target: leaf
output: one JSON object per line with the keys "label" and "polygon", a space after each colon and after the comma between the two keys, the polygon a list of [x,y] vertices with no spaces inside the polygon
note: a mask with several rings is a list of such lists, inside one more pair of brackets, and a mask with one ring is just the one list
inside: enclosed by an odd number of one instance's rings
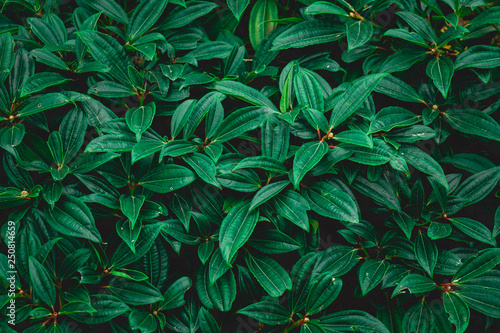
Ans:
{"label": "leaf", "polygon": [[179,165],[168,164],[158,166],[147,173],[139,180],[137,184],[158,193],[166,193],[174,191],[188,185],[195,180],[195,174],[187,168]]}
{"label": "leaf", "polygon": [[284,217],[307,232],[309,232],[309,218],[306,212],[311,209],[309,204],[299,193],[290,190],[286,190],[278,195],[273,199],[274,206],[278,214]]}
{"label": "leaf", "polygon": [[53,208],[55,209],[50,209],[46,207],[44,215],[49,225],[57,231],[65,235],[87,239],[91,241],[99,243],[102,242],[101,236],[95,225],[94,219],[90,210],[81,199],[72,196],[66,195],[64,201]]}
{"label": "leaf", "polygon": [[136,7],[128,25],[126,30],[125,35],[129,41],[133,41],[148,31],[157,21],[164,11],[169,0],[154,0],[150,1],[142,2]]}
{"label": "leaf", "polygon": [[251,235],[258,221],[258,212],[254,210],[252,211],[249,210],[250,202],[244,201],[233,207],[230,213],[226,216],[222,222],[219,236],[222,255],[225,261],[230,265],[232,259],[237,253],[238,249],[244,245]]}
{"label": "leaf", "polygon": [[70,80],[57,73],[44,72],[46,73],[37,73],[27,79],[24,83],[22,87],[21,93],[21,97],[23,97],[43,90],[48,87],[61,84],[66,82]]}
{"label": "leaf", "polygon": [[20,110],[18,111],[17,116],[21,118],[33,115],[44,111],[62,106],[71,102],[69,100],[65,95],[58,93],[47,93],[29,102],[23,104]]}
{"label": "leaf", "polygon": [[333,274],[326,273],[319,277],[312,285],[309,292],[306,300],[305,309],[305,314],[314,314],[319,312],[326,308],[336,299],[340,292],[343,284],[341,279],[333,277]]}
{"label": "leaf", "polygon": [[163,296],[164,300],[159,304],[158,310],[167,310],[177,308],[182,306],[185,304],[184,295],[192,286],[192,280],[188,277],[181,277],[169,285],[168,289],[164,292]]}
{"label": "leaf", "polygon": [[244,308],[239,310],[237,313],[245,315],[258,321],[264,324],[271,325],[278,325],[285,324],[291,320],[290,315],[286,309],[281,305],[274,302],[268,301],[262,301],[257,303],[252,304]]}
{"label": "leaf", "polygon": [[249,4],[251,0],[227,0],[227,2],[228,6],[237,20],[240,21],[242,15],[245,10]]}
{"label": "leaf", "polygon": [[173,197],[168,201],[169,207],[177,217],[183,224],[187,232],[189,232],[189,225],[193,209],[192,202],[182,195],[177,193],[174,193]]}
{"label": "leaf", "polygon": [[348,51],[350,51],[363,45],[367,43],[371,39],[373,32],[373,28],[372,23],[368,20],[357,20],[349,24],[346,24]]}
{"label": "leaf", "polygon": [[324,251],[321,260],[317,261],[311,274],[311,281],[317,280],[322,274],[329,273],[336,277],[339,277],[347,273],[356,265],[360,258],[355,248],[349,246],[339,245],[334,245]]}
{"label": "leaf", "polygon": [[143,333],[151,333],[157,331],[157,321],[153,315],[149,312],[143,309],[135,309],[130,312],[129,317],[129,324],[131,329],[135,330],[139,329]]}
{"label": "leaf", "polygon": [[29,264],[30,282],[33,288],[36,295],[46,304],[50,306],[54,306],[56,299],[56,292],[55,288],[54,283],[49,273],[41,263],[33,257],[29,256]]}
{"label": "leaf", "polygon": [[294,77],[294,85],[295,93],[297,96],[298,103],[306,106],[321,113],[325,112],[324,111],[324,100],[320,85],[314,76],[305,71],[301,70]]}
{"label": "leaf", "polygon": [[261,252],[267,254],[277,254],[290,252],[299,249],[300,245],[292,238],[288,236],[280,231],[273,229],[263,231],[259,232],[254,232],[248,242],[248,244],[252,246]]}
{"label": "leaf", "polygon": [[137,242],[135,242],[135,252],[134,254],[126,243],[121,243],[115,251],[109,261],[108,266],[110,268],[118,268],[123,267],[129,264],[134,262],[145,255],[153,245],[154,241],[157,237],[161,230],[163,226],[160,222],[159,224],[149,224],[143,226],[139,235]]}
{"label": "leaf", "polygon": [[249,269],[263,288],[270,296],[275,297],[281,296],[288,288],[289,291],[292,287],[291,279],[285,269],[272,259],[268,257],[259,257],[251,255],[249,252],[245,252],[245,260]]}
{"label": "leaf", "polygon": [[126,84],[131,83],[128,74],[128,66],[133,66],[129,56],[125,52],[122,46],[118,42],[117,40],[105,34],[90,30],[88,31],[80,31],[76,33],[88,47],[93,58],[110,68],[109,74],[115,78],[119,82]]}
{"label": "leaf", "polygon": [[433,320],[432,312],[431,314],[429,307],[425,301],[420,301],[413,306],[406,312],[402,325],[405,332],[414,332],[418,333],[431,332]]}
{"label": "leaf", "polygon": [[216,249],[210,261],[209,266],[209,281],[210,287],[223,275],[229,270],[232,266],[231,266],[234,261],[235,257],[228,263],[225,260],[222,255],[221,248]]}
{"label": "leaf", "polygon": [[198,294],[203,305],[209,308],[215,308],[222,312],[226,312],[230,310],[235,299],[236,293],[236,283],[233,272],[229,270],[212,285],[209,285],[208,270],[208,266],[206,265],[201,267],[198,273],[196,286]]}
{"label": "leaf", "polygon": [[452,283],[460,283],[465,282],[481,275],[487,272],[492,269],[497,265],[500,264],[500,249],[495,248],[493,249],[486,249],[481,251],[474,256],[469,258],[461,265],[453,276]]}
{"label": "leaf", "polygon": [[465,301],[466,304],[471,308],[490,317],[495,318],[500,318],[500,292],[496,290],[491,290],[490,288],[478,287],[472,287],[472,286],[465,289],[456,291],[455,294]]}
{"label": "leaf", "polygon": [[216,173],[216,169],[214,163],[210,158],[203,154],[194,152],[194,154],[188,155],[182,157],[184,161],[190,165],[200,177],[202,179],[206,182],[219,188],[221,188],[221,186],[215,177]]}
{"label": "leaf", "polygon": [[261,205],[281,192],[281,191],[285,190],[283,189],[291,183],[287,180],[283,180],[270,184],[264,186],[260,189],[257,192],[254,196],[250,204],[249,211],[250,211]]}
{"label": "leaf", "polygon": [[444,308],[449,315],[450,322],[456,326],[456,333],[463,333],[467,328],[469,323],[470,317],[470,312],[469,308],[462,298],[453,292],[447,292],[443,294],[443,304]]}
{"label": "leaf", "polygon": [[409,26],[422,37],[427,40],[434,44],[438,43],[437,42],[437,37],[434,30],[430,24],[425,20],[421,17],[411,12],[402,11],[397,13],[397,15],[404,19]]}
{"label": "leaf", "polygon": [[373,74],[364,76],[354,81],[350,87],[344,92],[338,103],[336,103],[332,112],[329,124],[331,128],[335,128],[350,117],[364,102],[379,83],[388,74],[384,73],[379,74]]}
{"label": "leaf", "polygon": [[0,146],[11,153],[15,155],[16,153],[14,147],[18,146],[22,141],[25,134],[25,127],[21,122],[12,126],[5,127],[0,130]]}
{"label": "leaf", "polygon": [[441,166],[434,159],[424,152],[416,147],[407,145],[399,147],[398,151],[399,155],[403,157],[406,161],[417,169],[423,172],[433,176],[440,184],[444,186],[447,191],[449,190],[449,186],[443,170]]}
{"label": "leaf", "polygon": [[201,307],[198,314],[198,320],[200,321],[200,325],[201,333],[220,333],[220,329],[216,321],[213,317],[205,308]]}
{"label": "leaf", "polygon": [[392,215],[392,217],[409,240],[410,240],[413,228],[414,228],[415,223],[411,216],[410,216],[404,212],[394,211]]}
{"label": "leaf", "polygon": [[120,208],[124,215],[130,220],[131,224],[131,229],[134,229],[135,224],[139,216],[140,210],[144,203],[145,199],[145,195],[140,195],[132,196],[124,194],[120,196]]}
{"label": "leaf", "polygon": [[348,222],[355,223],[359,223],[359,216],[356,204],[350,195],[325,182],[317,182],[312,186],[303,191],[302,193],[304,197],[309,203],[312,210],[323,216]]}
{"label": "leaf", "polygon": [[273,111],[277,111],[277,110],[273,103],[263,94],[256,89],[239,82],[224,80],[226,81],[219,81],[212,83],[209,87],[218,91],[224,94],[234,96],[253,105],[267,107]]}
{"label": "leaf", "polygon": [[495,246],[496,242],[493,242],[491,232],[485,225],[479,222],[469,218],[459,217],[455,217],[450,219],[451,223],[461,231],[472,238],[477,240],[483,243],[489,244]]}
{"label": "leaf", "polygon": [[421,116],[418,115],[404,108],[395,106],[393,107],[388,107],[384,108],[378,112],[372,120],[370,124],[370,128],[368,134],[374,133],[380,131],[385,131],[387,132],[396,127],[403,127],[415,124],[421,121]]}
{"label": "leaf", "polygon": [[146,106],[142,106],[128,109],[125,116],[126,122],[130,130],[136,134],[136,140],[139,142],[143,133],[151,126],[156,110],[155,103],[151,103]]}
{"label": "leaf", "polygon": [[415,240],[414,246],[414,250],[416,258],[419,264],[429,275],[432,279],[434,269],[437,263],[438,253],[436,245],[433,241],[429,240],[427,236],[420,232],[419,232]]}
{"label": "leaf", "polygon": [[266,113],[268,113],[269,109],[264,107],[244,107],[246,108],[239,109],[230,114],[219,126],[215,132],[213,142],[217,142],[221,143],[234,138],[246,132],[257,128],[261,123]]}
{"label": "leaf", "polygon": [[338,6],[333,4],[326,1],[316,1],[308,6],[303,13],[311,15],[326,14],[336,15],[348,17],[349,16],[346,12],[345,10]]}
{"label": "leaf", "polygon": [[499,47],[483,45],[475,45],[460,53],[457,57],[455,64],[455,71],[466,68],[494,68],[500,66],[500,49]]}
{"label": "leaf", "polygon": [[92,325],[96,325],[108,322],[112,319],[126,312],[132,310],[127,305],[120,300],[115,297],[111,295],[103,294],[96,294],[91,296],[91,306],[97,311],[93,313],[84,312],[86,313],[77,313],[69,314],[70,317],[80,322]]}
{"label": "leaf", "polygon": [[388,73],[404,71],[408,70],[413,64],[426,58],[428,54],[426,51],[409,49],[403,49],[398,51],[387,58],[382,64],[378,72],[383,72]]}
{"label": "leaf", "polygon": [[114,296],[121,300],[125,303],[133,305],[143,305],[163,301],[163,297],[159,290],[148,282],[146,281],[132,282],[127,279],[120,279],[116,281],[111,283],[106,289]]}
{"label": "leaf", "polygon": [[261,156],[254,156],[245,158],[234,167],[232,171],[247,168],[257,168],[272,172],[275,172],[281,174],[287,174],[288,170],[283,166],[283,163],[278,160],[271,157]]}
{"label": "leaf", "polygon": [[305,21],[294,25],[282,33],[274,39],[272,49],[269,51],[274,51],[292,48],[300,48],[313,45],[332,42],[343,38],[345,34],[345,27],[341,25],[328,21],[320,20],[313,20],[309,21]]}
{"label": "leaf", "polygon": [[266,35],[267,35],[275,28],[276,24],[274,20],[278,19],[278,9],[275,1],[271,0],[258,0],[253,6],[250,14],[249,25],[249,37],[254,50],[257,50],[258,47],[262,42]]}
{"label": "leaf", "polygon": [[185,7],[178,6],[173,10],[169,12],[167,16],[163,19],[162,24],[157,28],[162,30],[179,28],[184,26],[190,23],[199,17],[201,17],[207,14],[215,8],[218,7],[218,4],[205,1],[189,1],[185,3]]}
{"label": "leaf", "polygon": [[347,130],[349,131],[344,131],[337,134],[332,138],[340,142],[359,146],[369,148],[373,148],[373,142],[371,138],[364,132],[360,130]]}
{"label": "leaf", "polygon": [[116,223],[116,229],[117,233],[129,247],[132,252],[135,253],[135,244],[140,234],[142,228],[141,224],[133,228],[131,221],[128,219],[122,219]]}
{"label": "leaf", "polygon": [[319,318],[321,325],[327,333],[342,332],[347,332],[357,330],[362,332],[385,333],[391,333],[380,320],[363,311],[355,310],[349,310],[347,311],[343,311],[330,314]]}
{"label": "leaf", "polygon": [[441,93],[446,100],[454,72],[454,65],[453,61],[448,58],[444,57],[439,58],[433,58],[428,64],[426,68],[426,72],[429,77],[433,79],[434,84]]}
{"label": "leaf", "polygon": [[397,99],[401,101],[412,102],[416,102],[418,103],[423,101],[423,99],[410,85],[399,79],[391,75],[387,75],[381,80],[375,88],[374,91],[381,93],[393,98]]}
{"label": "leaf", "polygon": [[477,202],[483,199],[493,190],[500,179],[500,167],[496,166],[498,167],[491,168],[475,174],[467,178],[463,183],[458,186],[454,192],[454,195],[458,197],[466,200],[466,204],[469,205]]}
{"label": "leaf", "polygon": [[85,3],[97,11],[101,11],[109,17],[116,21],[124,24],[128,24],[129,22],[128,16],[119,4],[112,0],[83,0]]}
{"label": "leaf", "polygon": [[500,141],[500,126],[492,117],[485,113],[478,110],[465,108],[463,109],[449,109],[444,112],[444,117],[449,124],[455,129],[464,133],[476,135],[490,139]]}
{"label": "leaf", "polygon": [[411,274],[404,276],[395,288],[392,294],[391,298],[400,294],[408,292],[411,294],[420,294],[427,293],[436,289],[437,287],[436,283],[432,280],[426,277],[419,274]]}
{"label": "leaf", "polygon": [[295,154],[293,162],[293,166],[292,173],[293,177],[292,181],[295,189],[297,189],[300,182],[307,172],[311,170],[322,158],[328,151],[328,146],[326,142],[323,141],[319,142],[309,142],[301,146]]}
{"label": "leaf", "polygon": [[390,264],[386,261],[380,260],[368,260],[363,263],[359,268],[358,274],[358,278],[360,283],[361,291],[363,296],[365,295],[377,286],[383,279]]}

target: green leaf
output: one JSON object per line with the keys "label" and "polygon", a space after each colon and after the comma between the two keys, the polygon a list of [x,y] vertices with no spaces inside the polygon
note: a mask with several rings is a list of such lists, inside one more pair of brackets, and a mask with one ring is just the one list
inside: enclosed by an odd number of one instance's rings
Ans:
{"label": "green leaf", "polygon": [[291,48],[300,48],[313,45],[332,42],[343,38],[345,34],[345,27],[339,24],[334,23],[330,21],[318,20],[312,20],[306,21],[294,25],[282,33],[274,39],[272,51],[281,50]]}
{"label": "green leaf", "polygon": [[253,105],[267,107],[272,110],[277,111],[275,105],[263,94],[254,88],[239,82],[224,80],[226,81],[219,81],[212,83],[209,87],[218,91],[224,94],[234,96]]}
{"label": "green leaf", "polygon": [[379,93],[381,93],[401,101],[412,102],[416,102],[418,103],[423,101],[423,99],[410,85],[403,81],[391,75],[386,75],[378,84],[374,90]]}
{"label": "green leaf", "polygon": [[492,117],[485,113],[478,110],[465,108],[463,109],[449,109],[444,112],[444,117],[452,127],[464,133],[476,135],[490,139],[500,141],[500,126]]}
{"label": "green leaf", "polygon": [[161,150],[160,159],[163,159],[164,156],[178,157],[186,154],[191,153],[198,151],[198,147],[195,142],[189,141],[182,139],[176,140],[171,140],[164,144]]}
{"label": "green leaf", "polygon": [[359,216],[356,204],[350,195],[343,191],[325,182],[317,182],[312,186],[303,191],[302,193],[304,197],[309,203],[312,210],[323,216],[354,223],[359,223]]}
{"label": "green leaf", "polygon": [[280,231],[274,229],[270,229],[259,232],[254,232],[252,236],[248,242],[248,244],[252,246],[261,252],[267,254],[277,254],[290,252],[298,249],[301,246],[294,239],[288,236]]}
{"label": "green leaf", "polygon": [[411,274],[404,276],[395,288],[392,294],[391,298],[398,295],[408,292],[411,294],[420,294],[427,293],[431,291],[436,289],[437,287],[436,283],[432,280],[426,277],[419,274]]}
{"label": "green leaf", "polygon": [[466,260],[459,268],[453,276],[452,283],[458,283],[465,282],[483,274],[494,268],[496,265],[500,264],[500,249],[495,248],[493,249],[486,249],[481,251],[474,256]]}
{"label": "green leaf", "polygon": [[133,196],[124,194],[120,196],[120,208],[124,215],[130,220],[131,224],[131,229],[134,229],[135,224],[139,216],[140,210],[144,203],[145,199],[145,195],[137,195]]}
{"label": "green leaf", "polygon": [[344,131],[337,134],[332,138],[342,143],[346,143],[358,146],[365,147],[372,149],[373,147],[373,142],[371,138],[364,132],[360,130],[347,130],[349,131]]}
{"label": "green leaf", "polygon": [[333,274],[327,273],[320,276],[312,285],[309,292],[306,300],[305,309],[305,314],[314,314],[319,312],[326,308],[336,299],[340,292],[343,284],[341,279],[335,278]]}
{"label": "green leaf", "polygon": [[456,227],[465,234],[472,238],[484,243],[495,246],[497,244],[492,239],[492,235],[490,230],[483,224],[479,222],[469,218],[461,217],[455,217],[450,219],[452,225]]}
{"label": "green leaf", "polygon": [[373,34],[373,27],[371,21],[367,20],[357,20],[349,24],[346,24],[347,37],[348,47],[348,52],[367,43],[371,38]]}
{"label": "green leaf", "polygon": [[269,200],[284,190],[284,188],[290,184],[290,181],[286,180],[282,180],[284,181],[280,181],[270,184],[266,185],[257,191],[252,200],[250,204],[249,211],[250,211],[261,205]]}
{"label": "green leaf", "polygon": [[196,287],[198,294],[203,305],[208,308],[215,308],[222,312],[226,312],[230,310],[235,299],[236,295],[236,283],[233,272],[229,270],[212,285],[209,285],[208,269],[208,265],[200,267],[197,278]]}
{"label": "green leaf", "polygon": [[141,224],[140,224],[134,228],[130,220],[128,219],[122,219],[116,223],[116,229],[117,233],[129,247],[132,252],[135,253],[135,244],[140,234],[142,228]]}
{"label": "green leaf", "polygon": [[121,155],[114,153],[83,153],[78,155],[78,156],[71,164],[71,168],[70,173],[75,174],[81,174],[89,172],[95,169],[101,165]]}
{"label": "green leaf", "polygon": [[278,195],[273,199],[274,206],[278,214],[284,217],[307,232],[309,232],[309,218],[306,212],[311,209],[309,203],[298,193],[294,191],[290,190],[286,190]]}
{"label": "green leaf", "polygon": [[163,297],[159,290],[148,282],[147,281],[133,282],[127,279],[118,279],[110,284],[106,289],[114,296],[128,304],[137,305],[143,305],[163,301]]}
{"label": "green leaf", "polygon": [[441,166],[431,157],[423,151],[416,147],[407,145],[399,147],[398,151],[399,155],[403,157],[406,161],[417,169],[423,172],[433,176],[440,184],[444,186],[447,191],[449,190],[449,186],[443,170]]}
{"label": "green leaf", "polygon": [[235,170],[247,168],[256,168],[278,173],[281,174],[287,174],[288,170],[283,166],[283,163],[278,160],[271,157],[261,156],[251,156],[253,157],[248,157],[244,159],[233,168],[233,172]]}
{"label": "green leaf", "polygon": [[292,171],[294,188],[298,188],[300,182],[307,172],[311,170],[323,157],[328,151],[328,144],[324,141],[319,142],[308,142],[301,146],[295,154]]}
{"label": "green leaf", "polygon": [[388,107],[384,108],[378,112],[372,120],[370,124],[370,128],[368,134],[374,133],[380,131],[385,131],[387,132],[396,127],[403,127],[415,124],[421,121],[421,116],[414,113],[404,108],[395,106],[393,107]]}
{"label": "green leaf", "polygon": [[458,197],[466,200],[466,204],[469,205],[477,202],[485,198],[495,187],[500,179],[500,167],[498,166],[472,175],[456,188],[454,195]]}
{"label": "green leaf", "polygon": [[422,37],[427,40],[434,44],[438,43],[437,42],[437,37],[435,32],[431,25],[427,21],[421,17],[411,12],[401,11],[396,14],[401,17],[410,27]]}
{"label": "green leaf", "polygon": [[321,260],[317,261],[311,274],[311,281],[316,281],[320,275],[327,273],[331,273],[334,277],[339,277],[347,273],[356,265],[360,258],[355,248],[349,246],[339,245],[334,245],[324,251]]}
{"label": "green leaf", "polygon": [[347,14],[345,10],[338,6],[333,4],[326,1],[316,1],[311,4],[305,9],[304,13],[307,14],[311,15],[326,14],[336,15],[348,17],[349,15]]}
{"label": "green leaf", "polygon": [[391,333],[380,320],[363,311],[355,310],[347,310],[349,311],[336,312],[319,318],[322,327],[327,333],[344,332],[348,332],[357,330],[362,332],[379,333]]}
{"label": "green leaf", "polygon": [[383,279],[390,264],[386,261],[380,260],[368,260],[363,263],[359,268],[358,274],[358,278],[360,283],[362,295],[364,296],[378,285]]}
{"label": "green leaf", "polygon": [[433,240],[439,239],[447,237],[451,234],[452,230],[451,226],[447,224],[435,222],[432,222],[427,230],[427,234],[430,239]]}
{"label": "green leaf", "polygon": [[244,308],[239,310],[237,313],[245,315],[254,319],[264,324],[271,325],[278,325],[285,324],[291,320],[290,315],[286,309],[281,305],[274,302],[268,301],[262,301],[257,303],[252,304]]}
{"label": "green leaf", "polygon": [[438,253],[437,249],[436,244],[432,241],[425,235],[423,233],[419,232],[416,237],[414,245],[414,250],[416,258],[419,264],[429,275],[432,279],[434,269],[437,263]]}
{"label": "green leaf", "polygon": [[203,16],[207,14],[215,8],[218,7],[218,4],[205,1],[189,1],[185,3],[185,7],[179,6],[169,12],[167,16],[163,20],[164,23],[159,26],[158,29],[162,30],[179,28],[184,26],[190,23],[199,17]]}
{"label": "green leaf", "polygon": [[490,317],[495,318],[500,318],[500,292],[496,290],[491,290],[491,288],[477,287],[471,286],[467,288],[462,290],[458,290],[454,293],[466,302],[466,304],[471,308]]}
{"label": "green leaf", "polygon": [[85,3],[97,11],[101,11],[109,17],[116,21],[124,24],[128,24],[129,22],[128,16],[119,4],[112,0],[83,0]]}
{"label": "green leaf", "polygon": [[433,79],[434,84],[441,93],[446,100],[454,72],[454,65],[453,61],[448,58],[444,57],[439,58],[433,58],[428,64],[426,68],[426,72],[429,77]]}
{"label": "green leaf", "polygon": [[18,123],[13,126],[3,127],[5,128],[0,129],[0,146],[14,155],[16,155],[16,151],[13,149],[21,143],[23,138],[25,134],[25,127],[22,123]]}
{"label": "green leaf", "polygon": [[225,261],[230,265],[233,258],[237,253],[238,249],[244,245],[251,235],[257,223],[259,214],[256,210],[249,211],[250,201],[244,201],[233,207],[230,213],[226,216],[222,222],[219,236],[222,255]]}
{"label": "green leaf", "polygon": [[210,261],[209,266],[209,282],[211,287],[217,279],[223,275],[230,269],[232,264],[234,261],[235,257],[231,260],[229,265],[222,256],[221,248],[216,249]]}
{"label": "green leaf", "polygon": [[390,73],[395,72],[406,71],[417,62],[422,60],[426,58],[428,54],[426,51],[409,49],[405,49],[398,51],[387,58],[382,64],[378,72]]}
{"label": "green leaf", "polygon": [[205,155],[200,153],[195,153],[188,155],[182,156],[183,160],[193,168],[199,177],[207,183],[215,186],[221,189],[221,186],[215,177],[216,175],[216,168],[214,163],[212,159]]}
{"label": "green leaf", "polygon": [[158,193],[166,193],[174,191],[188,185],[196,179],[195,174],[187,168],[179,165],[168,164],[158,166],[147,173],[139,180],[137,184]]}
{"label": "green leaf", "polygon": [[201,307],[198,314],[198,318],[200,322],[200,325],[201,333],[220,333],[220,329],[216,321],[213,317],[205,308]]}
{"label": "green leaf", "polygon": [[65,235],[88,239],[94,242],[102,242],[101,236],[95,226],[94,219],[90,210],[81,199],[72,196],[66,195],[64,201],[53,208],[55,209],[50,209],[46,207],[44,215],[49,225],[57,231]]}
{"label": "green leaf", "polygon": [[214,139],[212,142],[216,141],[221,143],[234,138],[248,131],[255,129],[259,127],[265,115],[270,109],[263,107],[244,107],[246,108],[239,109],[230,114],[217,129],[214,135]]}
{"label": "green leaf", "polygon": [[29,265],[30,281],[34,291],[37,296],[46,304],[50,306],[54,306],[56,299],[56,292],[54,282],[51,277],[49,273],[43,265],[37,260],[33,257],[29,256]]}
{"label": "green leaf", "polygon": [[272,259],[268,257],[259,257],[251,255],[249,252],[245,252],[245,260],[250,271],[268,294],[273,297],[279,297],[288,289],[289,291],[292,287],[292,283],[288,274],[282,266]]}
{"label": "green leaf", "polygon": [[443,304],[444,308],[449,315],[450,322],[456,326],[456,333],[463,333],[467,328],[469,323],[470,317],[470,311],[468,306],[460,296],[453,292],[447,292],[443,294]]}
{"label": "green leaf", "polygon": [[415,223],[412,217],[407,214],[404,212],[393,211],[392,217],[409,240],[410,240],[413,228],[414,228]]}
{"label": "green leaf", "polygon": [[418,333],[431,332],[433,320],[433,316],[430,311],[429,307],[425,301],[420,301],[412,307],[406,312],[402,325],[405,332],[414,332]]}
{"label": "green leaf", "polygon": [[500,64],[500,49],[499,47],[483,45],[475,45],[460,53],[457,57],[455,64],[455,71],[466,68],[497,68]]}
{"label": "green leaf", "polygon": [[278,8],[275,1],[271,0],[258,0],[253,6],[250,14],[249,25],[249,37],[254,50],[257,50],[258,47],[262,42],[267,35],[275,28],[276,24],[274,20],[278,19]]}
{"label": "green leaf", "polygon": [[251,0],[227,0],[227,2],[228,6],[234,15],[237,20],[240,21],[242,15],[245,10],[249,4]]}
{"label": "green leaf", "polygon": [[341,95],[340,100],[336,103],[332,112],[329,124],[332,129],[340,125],[344,121],[348,119],[364,102],[376,87],[387,74],[385,73],[380,74],[373,74],[364,76],[352,82],[352,85]]}
{"label": "green leaf", "polygon": [[116,39],[105,34],[90,30],[88,31],[80,31],[76,33],[88,47],[93,58],[110,68],[109,74],[114,77],[117,81],[126,84],[131,82],[128,76],[128,66],[133,66],[129,56],[125,52],[123,48]]}
{"label": "green leaf", "polygon": [[192,280],[188,277],[182,277],[170,284],[168,288],[163,295],[164,300],[159,304],[158,310],[167,310],[177,308],[182,306],[185,304],[184,295],[192,286]]}
{"label": "green leaf", "polygon": [[148,31],[157,21],[164,11],[169,0],[154,0],[150,1],[142,2],[136,7],[128,25],[126,30],[125,35],[129,41],[133,41]]}
{"label": "green leaf", "polygon": [[324,111],[324,100],[320,85],[316,78],[308,72],[301,70],[294,77],[294,89],[297,96],[298,103],[306,106],[321,113],[325,112]]}
{"label": "green leaf", "polygon": [[21,93],[21,97],[22,97],[44,90],[44,89],[52,86],[61,84],[70,80],[57,73],[44,72],[46,73],[37,73],[27,79],[24,83],[22,87]]}
{"label": "green leaf", "polygon": [[69,314],[70,317],[80,322],[93,325],[96,325],[109,322],[112,319],[126,312],[132,310],[127,305],[120,300],[115,297],[111,295],[103,294],[96,294],[91,296],[91,306],[97,311],[93,313],[77,313]]}
{"label": "green leaf", "polygon": [[64,105],[70,103],[70,100],[65,95],[58,93],[47,93],[29,102],[23,104],[17,115],[21,118],[36,114],[47,110],[56,108]]}
{"label": "green leaf", "polygon": [[130,130],[136,134],[136,138],[138,142],[139,142],[143,133],[151,126],[156,110],[155,103],[151,103],[146,106],[142,106],[128,109],[125,116],[126,122]]}
{"label": "green leaf", "polygon": [[149,224],[142,227],[141,231],[137,240],[135,243],[135,252],[134,254],[126,243],[121,243],[115,251],[109,261],[108,267],[112,268],[116,268],[123,267],[129,264],[134,262],[145,255],[149,251],[162,228],[163,224],[160,223],[156,224]]}
{"label": "green leaf", "polygon": [[132,330],[139,330],[143,333],[151,333],[157,331],[157,321],[155,317],[149,312],[143,309],[135,309],[130,312],[129,317],[129,325]]}

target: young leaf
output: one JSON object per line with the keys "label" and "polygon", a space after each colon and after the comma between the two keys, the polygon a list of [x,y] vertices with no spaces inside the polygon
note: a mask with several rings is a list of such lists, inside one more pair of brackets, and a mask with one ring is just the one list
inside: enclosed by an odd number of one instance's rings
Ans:
{"label": "young leaf", "polygon": [[414,246],[414,250],[416,258],[421,267],[428,273],[431,278],[433,277],[433,272],[437,262],[438,254],[436,243],[432,241],[420,231],[415,240]]}
{"label": "young leaf", "polygon": [[441,93],[446,100],[448,93],[450,87],[452,78],[454,73],[454,65],[453,61],[445,57],[441,57],[432,59],[428,64],[426,70],[427,75],[432,78],[435,86]]}
{"label": "young leaf", "polygon": [[257,50],[258,46],[261,44],[266,35],[267,35],[275,28],[276,24],[274,20],[278,19],[278,9],[275,1],[271,0],[258,0],[253,6],[250,14],[249,29],[249,37],[254,50]]}
{"label": "young leaf", "polygon": [[131,224],[131,229],[134,229],[135,224],[139,216],[140,210],[144,203],[145,199],[145,195],[140,195],[132,196],[124,194],[120,196],[120,208],[124,215],[130,220]]}
{"label": "young leaf", "polygon": [[307,172],[311,170],[323,157],[328,151],[328,146],[326,142],[323,141],[319,142],[309,142],[301,146],[296,153],[294,158],[293,165],[292,173],[293,177],[292,181],[295,189],[297,189],[300,182]]}
{"label": "young leaf", "polygon": [[365,295],[377,286],[383,279],[390,264],[386,261],[380,260],[367,260],[359,267],[358,276],[363,296]]}
{"label": "young leaf", "polygon": [[350,51],[361,46],[365,44],[369,41],[373,34],[373,28],[372,23],[368,20],[357,20],[349,24],[346,24],[347,37],[348,47],[348,51]]}

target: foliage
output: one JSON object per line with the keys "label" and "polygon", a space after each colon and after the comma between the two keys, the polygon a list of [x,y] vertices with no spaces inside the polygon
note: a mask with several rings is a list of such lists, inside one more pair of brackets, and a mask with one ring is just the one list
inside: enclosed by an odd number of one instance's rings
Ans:
{"label": "foliage", "polygon": [[[286,0],[169,1],[77,0],[2,0],[0,19],[0,140],[3,175],[0,204],[3,211],[1,273],[2,332],[250,332],[346,332],[409,333],[498,331],[500,314],[500,252],[496,239],[500,232],[499,169],[500,9],[497,1],[455,0],[290,1]],[[15,326],[10,324],[8,305],[15,301]]]}

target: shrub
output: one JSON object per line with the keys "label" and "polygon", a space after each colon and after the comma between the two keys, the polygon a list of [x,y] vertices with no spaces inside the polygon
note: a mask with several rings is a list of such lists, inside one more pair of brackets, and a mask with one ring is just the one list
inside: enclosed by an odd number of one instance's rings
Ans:
{"label": "shrub", "polygon": [[500,254],[496,239],[500,231],[498,202],[500,128],[498,121],[500,82],[499,4],[475,0],[324,1],[244,0],[211,1],[35,0],[3,0],[0,18],[0,140],[3,175],[0,202],[3,211],[1,269],[1,332],[301,332],[353,332],[402,333],[498,331],[500,314]]}

